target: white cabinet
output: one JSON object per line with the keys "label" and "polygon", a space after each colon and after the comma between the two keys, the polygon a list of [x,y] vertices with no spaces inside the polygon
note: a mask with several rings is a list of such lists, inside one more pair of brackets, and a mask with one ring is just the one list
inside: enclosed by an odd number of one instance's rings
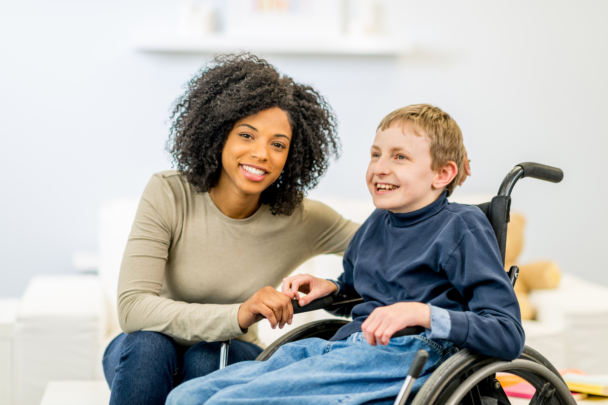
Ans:
{"label": "white cabinet", "polygon": [[12,405],[14,392],[14,380],[13,331],[19,300],[2,299],[0,302],[0,405]]}

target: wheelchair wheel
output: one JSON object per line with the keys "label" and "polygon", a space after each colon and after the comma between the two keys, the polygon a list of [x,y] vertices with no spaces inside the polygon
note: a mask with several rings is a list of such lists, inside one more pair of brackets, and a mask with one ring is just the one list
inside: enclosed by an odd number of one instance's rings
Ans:
{"label": "wheelchair wheel", "polygon": [[275,341],[262,352],[256,359],[256,361],[265,361],[284,344],[308,338],[319,338],[328,340],[343,326],[350,322],[349,321],[333,319],[314,321],[294,329]]}
{"label": "wheelchair wheel", "polygon": [[529,403],[533,405],[575,405],[576,403],[558,372],[541,354],[526,346],[521,356],[513,362],[506,362],[498,359],[471,353],[466,349],[460,351],[447,360],[433,372],[412,401],[412,405],[456,405],[460,403],[467,405],[508,405],[509,401],[495,377],[495,372],[502,371],[517,375],[532,384],[537,392]]}

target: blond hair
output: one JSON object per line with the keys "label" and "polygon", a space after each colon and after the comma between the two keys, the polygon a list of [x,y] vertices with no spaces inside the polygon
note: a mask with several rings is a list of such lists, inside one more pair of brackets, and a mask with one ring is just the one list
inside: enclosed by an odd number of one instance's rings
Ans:
{"label": "blond hair", "polygon": [[465,150],[461,130],[455,121],[446,113],[437,107],[427,104],[417,104],[408,106],[395,110],[384,117],[378,126],[377,130],[385,130],[397,121],[402,126],[407,122],[413,123],[414,132],[420,136],[426,136],[430,144],[431,170],[438,171],[446,164],[452,160],[456,165],[458,170],[456,177],[445,187],[450,196],[464,175],[464,166]]}

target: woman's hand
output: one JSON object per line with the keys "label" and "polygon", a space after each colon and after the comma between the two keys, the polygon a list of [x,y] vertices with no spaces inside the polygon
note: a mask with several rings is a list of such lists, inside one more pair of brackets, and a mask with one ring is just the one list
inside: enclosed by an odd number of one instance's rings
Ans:
{"label": "woman's hand", "polygon": [[374,309],[367,319],[363,323],[361,327],[364,337],[370,345],[376,346],[377,344],[386,345],[389,343],[391,337],[397,332],[407,327],[418,326],[422,326],[428,329],[431,329],[430,318],[430,307],[426,304],[414,302],[402,302]]}
{"label": "woman's hand", "polygon": [[281,330],[286,323],[291,324],[293,316],[293,308],[289,297],[279,292],[274,288],[268,286],[261,289],[239,307],[238,316],[239,325],[243,331],[265,317],[270,323],[273,329],[278,325]]}
{"label": "woman's hand", "polygon": [[[330,281],[312,276],[308,274],[300,274],[295,276],[289,277],[284,279],[282,285],[282,293],[289,297],[291,299],[298,299],[300,306],[304,306],[314,300],[320,298],[324,297],[337,292],[337,288],[336,284]],[[304,298],[300,298],[299,291],[308,295]]]}

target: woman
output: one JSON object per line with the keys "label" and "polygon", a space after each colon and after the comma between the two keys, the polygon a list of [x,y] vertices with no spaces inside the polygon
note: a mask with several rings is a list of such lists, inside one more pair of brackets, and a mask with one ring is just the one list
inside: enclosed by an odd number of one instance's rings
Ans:
{"label": "woman", "polygon": [[185,94],[175,105],[169,146],[178,170],[155,174],[144,191],[122,261],[118,290],[118,309],[122,333],[109,345],[103,359],[104,373],[112,391],[110,404],[163,404],[171,389],[181,383],[219,369],[219,340],[235,339],[230,348],[229,363],[255,359],[260,352],[256,323],[264,317],[276,328],[292,322],[292,308],[288,298],[273,288],[302,263],[317,254],[342,253],[359,225],[346,220],[327,206],[303,197],[306,191],[315,186],[327,168],[330,157],[339,153],[339,142],[335,132],[335,119],[329,106],[317,92],[280,74],[264,60],[246,54],[219,57],[190,82]]}

